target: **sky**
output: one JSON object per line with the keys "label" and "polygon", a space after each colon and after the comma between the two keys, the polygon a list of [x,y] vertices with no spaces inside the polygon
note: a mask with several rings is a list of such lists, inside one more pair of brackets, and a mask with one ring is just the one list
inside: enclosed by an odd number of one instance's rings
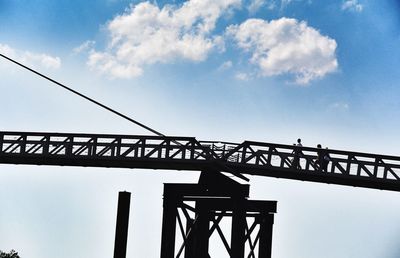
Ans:
{"label": "sky", "polygon": [[[191,136],[201,140],[240,142],[247,140],[291,144],[301,137],[304,145],[314,147],[319,143],[330,148],[394,155],[399,156],[400,92],[398,85],[400,81],[400,3],[396,0],[229,0],[149,1],[107,0],[88,1],[66,0],[0,0],[0,53],[7,55],[167,135]],[[0,165],[0,250],[17,250],[23,258],[112,257],[118,192],[124,190],[132,192],[132,202],[127,257],[158,257],[161,236],[162,192],[163,183],[195,183],[198,178],[198,172],[127,169],[80,168],[40,166]],[[274,225],[273,258],[343,258],[347,257],[392,258],[400,256],[400,194],[393,192],[251,176],[250,198],[279,201]],[[0,131],[21,131],[129,134],[151,134],[146,131],[103,110],[4,60],[0,60],[1,91]],[[221,250],[215,247],[216,257],[224,257]]]}

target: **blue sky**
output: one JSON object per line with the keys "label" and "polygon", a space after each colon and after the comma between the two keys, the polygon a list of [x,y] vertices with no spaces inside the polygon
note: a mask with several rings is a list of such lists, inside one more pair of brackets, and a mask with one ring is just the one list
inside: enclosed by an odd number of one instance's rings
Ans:
{"label": "blue sky", "polygon": [[[307,147],[319,144],[333,148],[399,155],[398,118],[400,114],[399,88],[400,42],[400,4],[395,0],[330,0],[326,1],[298,0],[155,1],[151,2],[116,0],[82,1],[54,1],[0,0],[0,51],[28,64],[74,88],[168,135],[194,136],[202,140],[223,140],[237,142],[252,140],[291,144],[300,136]],[[16,166],[1,165],[0,172],[0,222],[0,250],[15,248],[25,257],[109,257],[112,253],[117,191],[127,190],[133,193],[129,256],[158,257],[160,235],[162,182],[195,182],[198,173],[131,170]],[[396,240],[400,235],[400,201],[397,193],[265,178],[252,178],[252,198],[278,200],[278,213],[275,225],[274,257],[312,258],[317,257],[398,257],[400,251]],[[0,130],[144,134],[148,133],[0,59],[2,103]],[[154,248],[146,248],[146,243],[150,243]]]}

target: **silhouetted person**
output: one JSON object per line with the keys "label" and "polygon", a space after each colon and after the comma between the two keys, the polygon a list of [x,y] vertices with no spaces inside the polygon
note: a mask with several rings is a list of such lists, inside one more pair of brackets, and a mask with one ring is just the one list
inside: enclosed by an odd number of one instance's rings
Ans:
{"label": "silhouetted person", "polygon": [[318,150],[317,153],[318,155],[316,163],[318,167],[318,170],[322,170],[322,169],[324,162],[323,163],[324,159],[324,150],[322,148],[321,144],[318,144],[317,146]]}
{"label": "silhouetted person", "polygon": [[330,160],[330,157],[328,152],[328,148],[324,149],[323,150],[321,144],[319,144],[317,145],[318,151],[318,157],[316,163],[318,166],[318,170],[325,172],[327,172],[327,168]]}
{"label": "silhouetted person", "polygon": [[298,140],[297,138],[297,144],[295,145],[294,152],[294,157],[292,163],[292,168],[299,169],[301,169],[300,162],[301,151],[300,149],[302,146],[300,137]]}
{"label": "silhouetted person", "polygon": [[323,171],[327,172],[327,168],[330,160],[330,156],[328,152],[328,148],[326,148],[323,153],[322,169]]}

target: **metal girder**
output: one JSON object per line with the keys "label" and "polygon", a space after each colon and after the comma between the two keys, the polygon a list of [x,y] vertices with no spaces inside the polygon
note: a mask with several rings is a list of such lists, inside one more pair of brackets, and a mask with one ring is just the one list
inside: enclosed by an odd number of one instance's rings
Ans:
{"label": "metal girder", "polygon": [[[243,174],[263,176],[363,187],[387,190],[400,191],[400,157],[356,152],[312,148],[268,143],[246,141],[240,144],[221,142],[199,141],[192,137],[172,137],[132,135],[77,134],[57,133],[0,132],[0,163],[9,164],[21,164],[79,166],[136,168],[155,169],[188,170],[211,170],[229,172],[239,176]],[[329,155],[329,164],[325,167],[321,166],[318,157],[323,151]]]}

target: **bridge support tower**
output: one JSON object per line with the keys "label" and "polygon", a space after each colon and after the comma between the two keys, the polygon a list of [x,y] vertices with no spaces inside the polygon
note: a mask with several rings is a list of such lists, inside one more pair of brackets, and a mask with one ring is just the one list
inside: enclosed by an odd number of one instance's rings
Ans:
{"label": "bridge support tower", "polygon": [[[273,222],[276,211],[276,201],[265,201],[249,200],[249,185],[240,184],[217,172],[205,173],[203,171],[198,184],[164,184],[163,218],[161,248],[161,258],[201,258],[220,257],[221,254],[214,255],[213,245],[220,244],[226,250],[225,257],[234,258],[270,258],[271,254]],[[216,248],[220,252],[223,248]]]}

